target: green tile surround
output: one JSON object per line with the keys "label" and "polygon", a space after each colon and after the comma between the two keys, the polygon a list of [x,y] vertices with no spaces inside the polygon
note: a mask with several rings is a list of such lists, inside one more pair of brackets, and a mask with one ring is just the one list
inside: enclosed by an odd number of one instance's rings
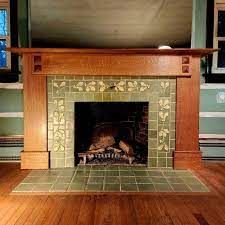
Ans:
{"label": "green tile surround", "polygon": [[122,167],[116,166],[108,167],[100,166],[96,167],[82,166],[77,167],[60,169],[40,170],[33,170],[13,191],[13,193],[22,193],[55,192],[59,193],[70,192],[209,192],[208,188],[189,170],[156,169],[152,169],[136,167]]}
{"label": "green tile surround", "polygon": [[148,162],[146,166],[156,168],[172,168],[172,154],[175,148],[175,119],[176,97],[176,79],[170,79],[167,77],[143,77],[93,76],[52,76],[48,78],[48,149],[50,152],[50,164],[51,168],[55,168],[74,167],[74,142],[74,134],[75,130],[74,121],[74,102],[100,102],[109,101],[134,102],[149,102],[148,141]]}

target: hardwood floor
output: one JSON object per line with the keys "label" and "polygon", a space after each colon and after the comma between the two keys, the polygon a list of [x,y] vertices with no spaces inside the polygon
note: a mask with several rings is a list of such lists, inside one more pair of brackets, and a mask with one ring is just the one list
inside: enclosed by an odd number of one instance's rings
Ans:
{"label": "hardwood floor", "polygon": [[91,194],[85,195],[18,195],[10,195],[11,190],[30,172],[27,170],[20,170],[20,164],[14,164],[0,163],[0,225],[9,224],[7,225],[15,224],[19,225],[24,224],[29,224],[44,225],[48,224],[101,225],[187,225],[225,225],[225,163],[205,163],[205,168],[200,171],[195,172],[208,186],[212,192],[203,194],[191,193],[185,194],[165,193],[143,194],[131,194],[125,195],[122,193],[117,195],[113,194],[95,195]]}

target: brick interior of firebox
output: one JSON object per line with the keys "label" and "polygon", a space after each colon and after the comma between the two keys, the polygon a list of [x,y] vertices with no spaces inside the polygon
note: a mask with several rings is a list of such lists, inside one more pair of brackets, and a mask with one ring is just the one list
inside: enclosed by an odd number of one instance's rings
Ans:
{"label": "brick interior of firebox", "polygon": [[148,102],[80,102],[75,104],[75,150],[76,148],[75,157],[76,165],[134,165],[146,165],[148,154]]}

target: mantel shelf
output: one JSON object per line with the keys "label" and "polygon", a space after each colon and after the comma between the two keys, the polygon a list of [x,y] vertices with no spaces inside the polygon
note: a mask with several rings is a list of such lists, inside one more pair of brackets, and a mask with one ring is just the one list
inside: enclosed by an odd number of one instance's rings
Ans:
{"label": "mantel shelf", "polygon": [[85,54],[133,54],[146,55],[144,54],[153,55],[186,55],[205,56],[219,50],[220,49],[204,48],[182,48],[168,49],[146,48],[132,48],[124,49],[126,48],[115,49],[117,48],[111,49],[107,49],[81,48],[7,48],[7,52],[8,51],[19,54],[28,53],[64,53]]}

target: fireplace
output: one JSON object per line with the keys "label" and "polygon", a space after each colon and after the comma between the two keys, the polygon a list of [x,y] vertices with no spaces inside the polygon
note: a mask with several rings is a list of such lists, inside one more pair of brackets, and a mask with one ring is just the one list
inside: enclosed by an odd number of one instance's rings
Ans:
{"label": "fireplace", "polygon": [[148,102],[77,102],[75,105],[75,147],[76,151],[75,154],[75,165],[146,165],[147,161],[148,153]]}
{"label": "fireplace", "polygon": [[[200,68],[200,59],[208,54],[213,53],[216,49],[114,49],[48,49],[12,48],[8,51],[22,55],[23,59],[24,107],[24,150],[21,154],[21,169],[36,169],[73,167],[78,159],[74,157],[81,151],[76,145],[74,136],[77,132],[74,103],[89,102],[97,103],[102,102],[148,102],[148,143],[147,166],[154,168],[201,168],[201,153],[199,149],[198,137]],[[124,123],[116,122],[122,129]],[[132,130],[129,126],[128,130]]]}

